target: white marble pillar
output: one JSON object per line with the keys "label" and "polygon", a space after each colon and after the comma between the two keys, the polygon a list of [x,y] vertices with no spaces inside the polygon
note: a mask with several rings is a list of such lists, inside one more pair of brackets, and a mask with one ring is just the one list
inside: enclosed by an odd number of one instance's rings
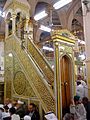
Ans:
{"label": "white marble pillar", "polygon": [[[90,89],[89,91],[90,87],[90,11],[87,11],[87,7],[86,6],[83,2],[83,0],[82,0],[82,4],[83,16],[83,22],[84,26],[83,24],[84,28],[84,34],[86,45],[85,43],[86,57],[86,68],[87,74],[86,72],[87,76],[87,80],[88,86],[89,90],[88,88],[89,92],[88,90],[89,96],[90,99]],[[89,2],[88,5],[90,4]],[[90,9],[90,8],[89,7],[89,9]]]}
{"label": "white marble pillar", "polygon": [[9,33],[8,30],[8,20],[5,20],[5,40],[7,38]]}
{"label": "white marble pillar", "polygon": [[26,17],[26,19],[24,28],[25,34],[24,32],[25,44],[27,50],[28,48],[28,40],[29,28],[29,17]]}
{"label": "white marble pillar", "polygon": [[12,34],[15,34],[16,30],[16,14],[12,14]]}

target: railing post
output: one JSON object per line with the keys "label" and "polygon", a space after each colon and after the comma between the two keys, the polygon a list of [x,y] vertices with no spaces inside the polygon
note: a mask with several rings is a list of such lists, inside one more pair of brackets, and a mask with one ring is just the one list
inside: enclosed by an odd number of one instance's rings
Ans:
{"label": "railing post", "polygon": [[29,18],[27,16],[25,23],[24,32],[25,30],[25,36],[24,34],[25,42],[25,46],[28,51],[28,40],[29,28],[29,23],[28,25],[29,21]]}

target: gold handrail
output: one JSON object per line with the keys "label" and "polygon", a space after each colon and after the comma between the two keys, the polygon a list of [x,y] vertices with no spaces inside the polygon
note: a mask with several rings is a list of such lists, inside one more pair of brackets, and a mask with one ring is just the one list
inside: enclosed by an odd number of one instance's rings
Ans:
{"label": "gold handrail", "polygon": [[[45,59],[45,55],[44,57],[43,55],[32,41],[32,38],[29,38],[28,46],[28,50],[30,53],[30,55],[31,53],[33,57],[38,64],[39,66],[42,70],[46,76],[50,84],[52,85],[54,81],[54,72],[48,62],[46,58]],[[30,41],[30,39],[31,39],[31,40]]]}

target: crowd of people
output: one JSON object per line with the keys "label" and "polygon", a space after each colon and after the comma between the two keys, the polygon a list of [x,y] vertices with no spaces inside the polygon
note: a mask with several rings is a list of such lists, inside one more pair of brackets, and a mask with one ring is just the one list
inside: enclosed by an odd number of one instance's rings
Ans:
{"label": "crowd of people", "polygon": [[[63,120],[90,120],[90,101],[88,99],[88,88],[86,82],[82,80],[81,76],[78,76],[78,78],[76,82],[76,94],[72,100],[71,101],[70,108],[69,106],[70,110],[69,113],[66,113],[63,118]],[[19,100],[12,100],[12,102],[9,98],[5,98],[7,99],[4,102],[4,104],[0,104],[0,120],[40,120],[40,116],[37,108],[35,104],[34,103],[30,103],[28,106],[23,102]]]}
{"label": "crowd of people", "polygon": [[65,114],[64,118],[62,119],[67,120],[90,120],[90,101],[88,99],[88,88],[86,83],[82,78],[80,75],[78,75],[76,83],[76,95],[74,97],[71,101],[70,108],[70,112]]}
{"label": "crowd of people", "polygon": [[76,94],[78,97],[79,95],[81,99],[84,97],[88,97],[88,88],[86,83],[83,79],[82,76],[78,75],[76,83]]}
{"label": "crowd of people", "polygon": [[71,100],[70,109],[70,113],[66,113],[63,119],[64,120],[90,120],[90,102],[87,97],[83,97],[81,101],[81,99],[80,96],[76,96],[78,95],[74,96],[74,98],[75,99]]}
{"label": "crowd of people", "polygon": [[30,103],[28,106],[23,102],[19,100],[12,100],[12,101],[8,98],[7,98],[4,103],[5,104],[0,104],[0,120],[40,120],[40,116],[37,108],[35,104],[34,103]]}

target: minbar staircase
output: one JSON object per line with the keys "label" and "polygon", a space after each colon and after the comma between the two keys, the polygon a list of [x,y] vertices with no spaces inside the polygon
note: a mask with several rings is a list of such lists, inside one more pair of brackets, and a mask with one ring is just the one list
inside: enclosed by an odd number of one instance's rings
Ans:
{"label": "minbar staircase", "polygon": [[[21,42],[15,35],[11,35],[10,38],[9,36],[5,42],[5,43],[8,47],[12,47],[11,48],[12,53],[16,56],[23,67],[22,66],[25,76],[26,76],[28,81],[29,81],[29,83],[36,95],[39,100],[40,101],[45,112],[47,112],[51,111],[55,113],[55,99],[53,91],[50,88],[47,81],[51,81],[48,83],[52,83],[54,80],[54,76],[53,72],[47,63],[46,60],[43,59],[43,57],[35,46],[30,40],[29,43],[29,47],[28,45],[29,52],[32,56],[32,57],[30,56],[26,50],[27,49],[22,49],[20,44]],[[33,57],[42,70],[46,76],[46,79],[45,77],[35,64],[32,58]]]}

